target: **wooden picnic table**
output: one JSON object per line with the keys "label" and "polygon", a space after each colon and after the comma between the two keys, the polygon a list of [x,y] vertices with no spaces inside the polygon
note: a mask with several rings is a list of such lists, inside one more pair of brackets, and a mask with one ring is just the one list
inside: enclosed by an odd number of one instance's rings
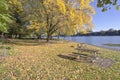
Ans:
{"label": "wooden picnic table", "polygon": [[91,49],[87,48],[86,44],[82,43],[81,44],[77,44],[77,48],[76,48],[78,51],[78,53],[89,52],[93,54],[93,57],[92,62],[95,62],[96,58],[97,60],[97,55],[99,50]]}

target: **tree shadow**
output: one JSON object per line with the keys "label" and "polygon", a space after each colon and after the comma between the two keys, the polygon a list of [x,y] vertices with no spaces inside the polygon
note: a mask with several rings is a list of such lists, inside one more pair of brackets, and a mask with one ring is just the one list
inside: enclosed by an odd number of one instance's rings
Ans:
{"label": "tree shadow", "polygon": [[92,62],[92,58],[94,57],[87,54],[77,53],[73,52],[70,54],[65,55],[61,54],[57,55],[59,57],[65,59],[72,60],[77,62],[90,63]]}
{"label": "tree shadow", "polygon": [[54,44],[59,44],[59,41],[53,40],[49,41],[51,42],[46,42],[46,40],[28,40],[20,39],[17,39],[13,40],[9,40],[8,42],[9,44],[13,44],[23,46],[37,46],[41,45]]}
{"label": "tree shadow", "polygon": [[9,43],[10,44],[18,45],[23,46],[36,46],[41,44],[37,41],[31,41],[19,40],[10,40]]}

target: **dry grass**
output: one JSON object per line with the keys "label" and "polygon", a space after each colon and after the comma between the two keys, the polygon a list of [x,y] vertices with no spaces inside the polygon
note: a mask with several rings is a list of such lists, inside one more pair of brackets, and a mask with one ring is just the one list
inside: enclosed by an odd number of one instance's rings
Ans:
{"label": "dry grass", "polygon": [[115,60],[116,62],[113,66],[107,69],[103,69],[86,62],[79,62],[72,60],[59,57],[58,55],[67,55],[73,53],[71,52],[76,52],[75,48],[77,44],[77,43],[66,41],[51,41],[50,43],[46,43],[44,40],[40,41],[36,40],[9,40],[12,41],[8,44],[6,45],[13,45],[15,49],[15,50],[18,54],[14,56],[10,56],[10,57],[5,59],[7,60],[1,63],[0,64],[0,80],[120,80],[120,76],[119,78],[120,72],[120,52],[116,51],[108,50],[91,46],[89,45],[86,47],[94,49],[99,49],[100,51],[99,57],[100,56],[105,58],[109,58]]}

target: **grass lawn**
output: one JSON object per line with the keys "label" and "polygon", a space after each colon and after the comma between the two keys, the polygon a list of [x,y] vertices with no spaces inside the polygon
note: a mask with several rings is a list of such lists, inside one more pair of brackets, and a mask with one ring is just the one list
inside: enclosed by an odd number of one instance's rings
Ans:
{"label": "grass lawn", "polygon": [[72,52],[77,52],[75,49],[78,43],[66,41],[56,41],[54,40],[49,43],[47,43],[43,40],[40,41],[36,40],[19,40],[15,39],[17,40],[10,40],[10,43],[6,44],[3,45],[7,45],[12,46],[14,47],[14,51],[18,54],[14,55],[12,55],[8,57],[2,62],[0,64],[0,80],[120,80],[120,52],[101,48],[88,45],[86,46],[91,49],[96,49],[100,51],[99,57],[113,59],[111,60],[115,60],[115,62],[111,67],[104,69],[93,64],[88,62],[77,61],[65,58],[60,57],[59,55],[66,55],[74,53]]}

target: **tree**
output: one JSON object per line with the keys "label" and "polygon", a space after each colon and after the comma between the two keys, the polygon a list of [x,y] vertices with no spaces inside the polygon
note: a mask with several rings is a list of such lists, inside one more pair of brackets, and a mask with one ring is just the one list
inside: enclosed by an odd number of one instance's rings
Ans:
{"label": "tree", "polygon": [[38,39],[41,39],[42,34],[45,34],[45,27],[42,27],[45,25],[37,22],[38,21],[33,20],[29,22],[32,24],[27,28],[33,33],[35,34],[33,35],[36,35]]}
{"label": "tree", "polygon": [[45,30],[45,34],[47,34],[47,42],[49,42],[51,36],[57,32],[63,31],[61,32],[63,33],[69,30],[68,34],[74,34],[80,31],[85,32],[93,27],[92,20],[92,16],[95,12],[93,7],[90,6],[90,4],[91,0],[60,0],[22,0],[21,2],[24,10],[30,19],[32,23],[33,24],[37,24],[38,25],[33,27],[36,29],[38,29],[38,32],[41,28]]}
{"label": "tree", "polygon": [[97,5],[97,7],[102,7],[102,11],[104,12],[112,8],[110,7],[112,6],[116,6],[116,9],[119,10],[119,8],[120,4],[118,4],[118,0],[98,0]]}
{"label": "tree", "polygon": [[9,28],[9,23],[13,22],[12,21],[10,15],[8,13],[8,6],[6,0],[0,0],[0,32],[4,33],[8,33],[7,32]]}
{"label": "tree", "polygon": [[9,32],[9,33],[12,37],[13,34],[16,38],[18,35],[18,38],[21,38],[22,35],[25,35],[29,33],[28,28],[27,30],[27,25],[29,25],[28,22],[29,22],[27,18],[26,19],[27,16],[23,10],[22,4],[21,4],[20,0],[8,0],[9,2],[8,3],[10,7],[9,8],[10,15],[14,18],[14,22],[10,25]]}

